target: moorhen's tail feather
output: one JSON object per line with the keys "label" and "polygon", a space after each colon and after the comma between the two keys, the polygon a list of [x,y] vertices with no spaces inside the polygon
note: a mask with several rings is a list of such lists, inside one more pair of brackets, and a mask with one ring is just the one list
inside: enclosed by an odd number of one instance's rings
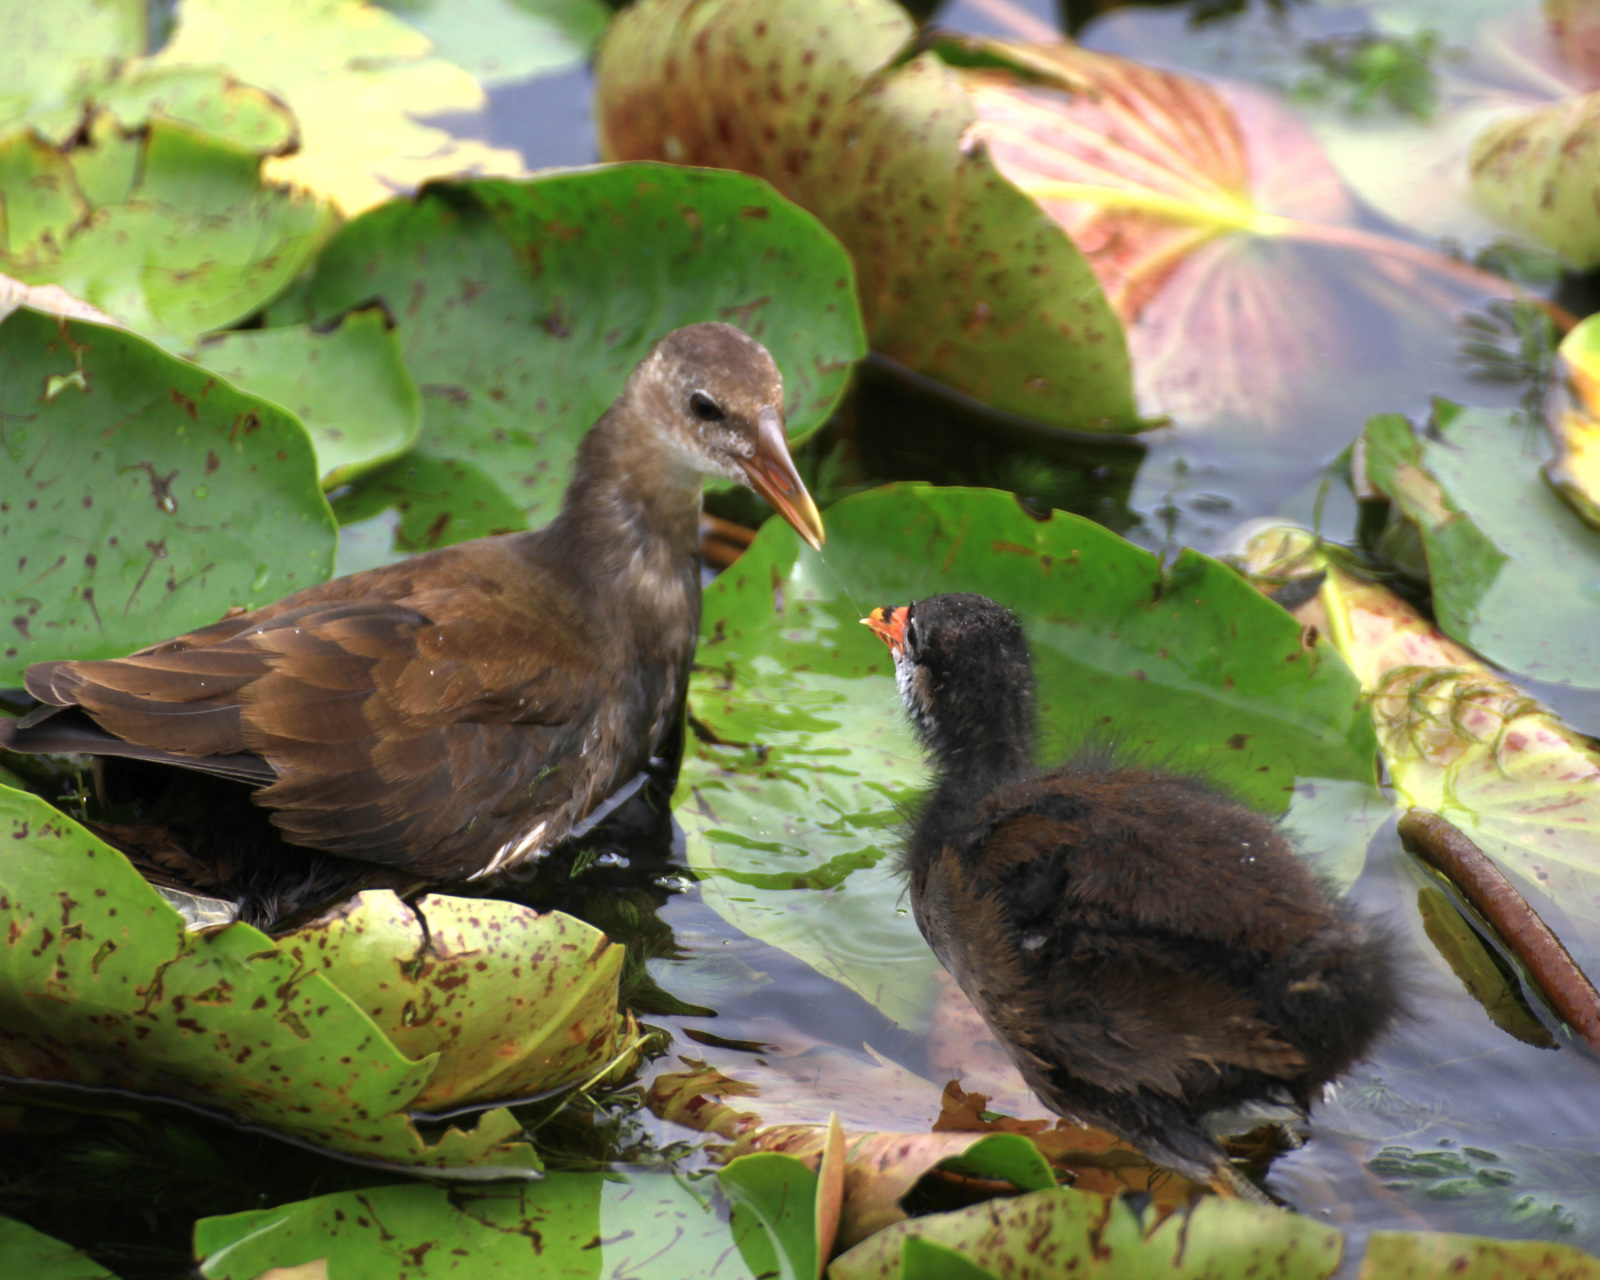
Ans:
{"label": "moorhen's tail feather", "polygon": [[50,709],[47,715],[32,714],[20,721],[0,721],[0,748],[23,753],[117,757],[192,770],[257,787],[269,786],[278,776],[269,763],[256,756],[240,753],[196,757],[125,741],[102,729],[80,711],[73,708],[61,710]]}

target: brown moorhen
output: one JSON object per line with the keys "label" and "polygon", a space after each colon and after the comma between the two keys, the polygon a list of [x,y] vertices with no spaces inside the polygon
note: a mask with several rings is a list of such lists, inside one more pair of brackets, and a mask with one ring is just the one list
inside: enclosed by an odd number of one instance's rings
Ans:
{"label": "brown moorhen", "polygon": [[915,822],[903,855],[915,918],[925,937],[1043,1101],[1058,1113],[1100,1125],[1186,1177],[1261,1199],[1230,1166],[1206,1119],[1284,1105],[1307,1111],[1323,1084],[1352,1065],[1393,1019],[1399,1006],[1395,964],[1385,934],[1329,895],[1271,821],[1223,797],[1195,778],[1118,764],[1102,751],[1041,773],[1035,768],[1034,683],[1024,633],[1015,615],[983,596],[953,593],[874,613],[865,621],[891,647],[901,699],[934,767],[935,783]]}
{"label": "brown moorhen", "polygon": [[250,809],[238,789],[270,814],[276,849],[293,862],[302,848],[321,852],[286,881],[255,864],[273,852],[260,842],[244,852],[157,851],[166,866],[212,861],[209,887],[239,899],[242,916],[269,925],[339,882],[387,867],[416,883],[454,881],[503,873],[562,842],[635,779],[677,730],[702,607],[698,531],[703,476],[733,479],[760,493],[814,547],[823,541],[823,524],[786,450],[781,376],[766,348],[730,325],[704,322],[667,334],[635,370],[616,402],[584,436],[559,515],[540,531],[479,539],[324,584],[117,660],[37,662],[25,674],[26,689],[45,706],[18,722],[0,723],[0,746],[23,752],[86,753],[199,771],[235,784],[227,804],[194,796],[194,775],[173,776],[185,807],[208,803],[206,841]]}

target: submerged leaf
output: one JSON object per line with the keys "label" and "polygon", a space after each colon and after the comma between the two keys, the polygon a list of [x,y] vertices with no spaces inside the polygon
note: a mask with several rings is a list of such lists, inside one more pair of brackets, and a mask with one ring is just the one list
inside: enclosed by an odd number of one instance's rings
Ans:
{"label": "submerged leaf", "polygon": [[596,119],[606,156],[724,166],[758,174],[820,217],[854,255],[872,345],[889,357],[989,404],[1057,426],[1116,431],[1137,429],[1123,335],[1081,254],[1057,226],[1003,177],[984,146],[967,135],[975,114],[954,72],[930,52],[898,58],[915,31],[909,16],[890,0],[646,0],[620,14],[607,33],[599,58]]}
{"label": "submerged leaf", "polygon": [[1593,527],[1600,531],[1600,316],[1591,316],[1576,326],[1561,342],[1560,351],[1567,370],[1567,402],[1553,415],[1549,425],[1558,454],[1544,466],[1547,479],[1574,510]]}
{"label": "submerged leaf", "polygon": [[[1110,739],[1127,754],[1198,771],[1269,813],[1288,809],[1300,778],[1335,778],[1370,785],[1373,745],[1353,677],[1328,650],[1305,642],[1300,626],[1224,567],[1186,550],[1170,567],[1086,520],[1058,512],[1040,522],[1001,492],[904,485],[862,494],[831,507],[825,560],[770,522],[743,557],[708,588],[690,707],[693,740],[679,781],[676,810],[706,902],[736,926],[851,987],[903,1026],[925,1026],[937,965],[910,916],[891,852],[900,844],[903,809],[925,777],[923,763],[905,724],[885,648],[859,623],[860,610],[947,591],[981,590],[1021,613],[1035,655],[1046,747],[1052,759],[1090,739]],[[1338,869],[1353,879],[1359,860]]]}
{"label": "submerged leaf", "polygon": [[0,685],[18,685],[27,663],[42,659],[110,657],[216,621],[232,606],[255,607],[331,576],[335,527],[317,481],[314,454],[304,429],[281,409],[237,390],[125,330],[22,310],[0,321],[0,535],[8,556],[1,597],[10,618],[0,649]]}
{"label": "submerged leaf", "polygon": [[1420,531],[1435,612],[1444,631],[1500,666],[1548,681],[1600,688],[1600,629],[1593,624],[1600,601],[1600,536],[1563,505],[1539,474],[1539,458],[1530,451],[1520,417],[1515,411],[1465,410],[1440,402],[1427,432],[1419,437],[1398,414],[1373,417],[1365,431],[1366,479]]}
{"label": "submerged leaf", "polygon": [[349,481],[400,455],[416,441],[422,411],[418,391],[408,372],[397,334],[381,308],[348,313],[332,330],[321,331],[302,326],[234,331],[204,341],[195,354],[195,360],[242,390],[274,402],[293,412],[307,428],[314,443],[323,486],[329,489]]}
{"label": "submerged leaf", "polygon": [[1524,1042],[1544,1048],[1554,1048],[1556,1041],[1530,1009],[1513,973],[1496,957],[1444,891],[1426,885],[1418,890],[1418,911],[1427,935],[1468,993],[1478,1002],[1497,1027]]}

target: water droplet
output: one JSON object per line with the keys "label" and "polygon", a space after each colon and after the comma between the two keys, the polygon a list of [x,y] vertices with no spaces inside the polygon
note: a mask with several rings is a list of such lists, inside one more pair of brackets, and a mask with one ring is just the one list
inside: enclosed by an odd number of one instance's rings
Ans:
{"label": "water droplet", "polygon": [[209,495],[209,488],[205,485],[197,485],[192,492],[192,496],[197,499],[206,499]]}
{"label": "water droplet", "polygon": [[260,565],[251,585],[252,593],[259,592],[265,588],[272,575],[272,567],[265,565]]}

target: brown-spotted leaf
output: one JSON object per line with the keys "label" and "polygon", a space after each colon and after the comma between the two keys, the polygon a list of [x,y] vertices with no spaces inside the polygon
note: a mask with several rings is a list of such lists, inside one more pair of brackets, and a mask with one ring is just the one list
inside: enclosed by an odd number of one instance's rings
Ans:
{"label": "brown-spotted leaf", "polygon": [[1123,432],[1137,427],[1123,334],[1084,259],[1058,226],[1002,176],[985,148],[967,135],[976,115],[953,70],[931,52],[898,60],[915,31],[909,16],[891,0],[642,0],[614,20],[599,54],[596,120],[605,156],[735,168],[760,175],[821,219],[853,255],[872,347],[899,362],[999,408],[1059,426]]}
{"label": "brown-spotted leaf", "polygon": [[1557,251],[1581,270],[1600,264],[1600,94],[1597,90],[1492,123],[1474,142],[1470,158],[1473,195],[1495,220]]}
{"label": "brown-spotted leaf", "polygon": [[526,1098],[578,1083],[610,1064],[626,1065],[638,1055],[640,1038],[637,1023],[617,1010],[618,975],[626,950],[593,927],[560,912],[541,913],[512,902],[429,895],[410,906],[388,890],[364,892],[323,920],[278,940],[278,947],[330,978],[365,1011],[403,1053],[416,1058],[439,1055],[433,1075],[409,1105],[415,1111],[449,1111],[474,1103]]}

